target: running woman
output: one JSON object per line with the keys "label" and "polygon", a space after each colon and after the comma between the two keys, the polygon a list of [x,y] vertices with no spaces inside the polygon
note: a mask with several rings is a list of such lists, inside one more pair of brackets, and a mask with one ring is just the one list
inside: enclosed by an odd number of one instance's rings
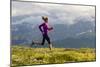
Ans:
{"label": "running woman", "polygon": [[54,30],[53,29],[53,27],[49,27],[48,24],[48,17],[44,16],[42,16],[42,18],[44,22],[40,25],[39,24],[39,28],[42,33],[43,37],[41,45],[44,45],[46,39],[49,45],[50,51],[52,48],[52,46],[50,38],[48,35],[48,31]]}
{"label": "running woman", "polygon": [[50,38],[48,35],[48,32],[54,29],[52,28],[54,27],[49,27],[48,24],[48,17],[44,16],[42,16],[42,20],[44,21],[40,26],[39,24],[39,29],[41,32],[43,37],[41,45],[44,45],[46,39],[49,45],[50,51],[52,48],[52,46]]}

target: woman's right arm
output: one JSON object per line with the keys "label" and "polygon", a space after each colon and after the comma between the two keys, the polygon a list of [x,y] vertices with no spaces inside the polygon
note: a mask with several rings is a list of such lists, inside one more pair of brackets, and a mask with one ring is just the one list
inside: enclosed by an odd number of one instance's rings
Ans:
{"label": "woman's right arm", "polygon": [[39,29],[42,33],[43,32],[42,28],[43,24],[42,24],[40,26],[39,24]]}

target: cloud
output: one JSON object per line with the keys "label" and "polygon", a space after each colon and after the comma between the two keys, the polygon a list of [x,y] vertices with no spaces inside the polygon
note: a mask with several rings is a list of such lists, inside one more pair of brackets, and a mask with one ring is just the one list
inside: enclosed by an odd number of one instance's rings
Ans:
{"label": "cloud", "polygon": [[92,32],[92,30],[90,30],[83,32],[75,34],[78,36],[81,35]]}
{"label": "cloud", "polygon": [[[26,2],[20,2],[12,1],[12,17],[16,16],[29,15],[33,16],[36,22],[37,21],[42,18],[38,18],[38,17],[43,16],[45,15],[49,17],[49,21],[52,23],[58,23],[70,25],[78,22],[75,21],[77,20],[81,17],[84,17],[83,21],[84,19],[84,21],[87,20],[91,22],[95,22],[94,20],[96,19],[92,17],[95,17],[95,7],[93,6],[88,6],[70,5],[56,4],[40,3]],[[24,21],[29,20],[27,21],[34,19],[30,17],[27,18],[29,19],[23,19]],[[18,20],[21,21],[22,23],[22,20]]]}

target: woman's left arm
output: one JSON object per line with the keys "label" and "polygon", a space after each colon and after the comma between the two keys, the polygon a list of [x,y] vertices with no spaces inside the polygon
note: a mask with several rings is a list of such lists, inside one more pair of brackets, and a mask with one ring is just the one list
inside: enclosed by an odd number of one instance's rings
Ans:
{"label": "woman's left arm", "polygon": [[51,28],[48,24],[47,27],[49,31],[54,29],[53,28],[52,26]]}

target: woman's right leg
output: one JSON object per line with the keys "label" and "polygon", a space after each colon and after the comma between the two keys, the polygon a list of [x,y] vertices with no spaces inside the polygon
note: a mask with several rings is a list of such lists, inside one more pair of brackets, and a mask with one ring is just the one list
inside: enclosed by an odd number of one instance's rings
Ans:
{"label": "woman's right leg", "polygon": [[44,45],[45,41],[45,35],[43,33],[43,37],[41,45]]}

